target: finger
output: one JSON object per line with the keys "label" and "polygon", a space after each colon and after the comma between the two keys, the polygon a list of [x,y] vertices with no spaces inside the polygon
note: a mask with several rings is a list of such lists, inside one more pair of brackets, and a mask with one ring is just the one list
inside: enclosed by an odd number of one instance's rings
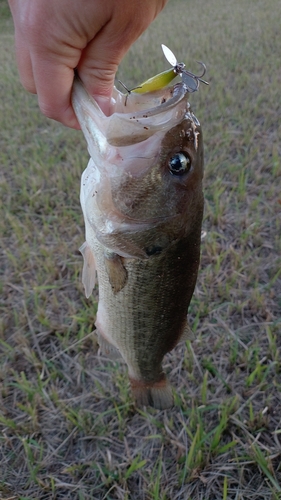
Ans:
{"label": "finger", "polygon": [[21,83],[26,90],[31,93],[36,93],[36,88],[34,80],[33,73],[32,64],[29,50],[26,45],[21,43],[21,39],[16,33],[15,38],[15,45],[17,64]]}
{"label": "finger", "polygon": [[26,42],[25,37],[22,31],[22,27],[18,16],[17,5],[18,2],[15,0],[9,0],[9,4],[13,18],[15,29],[15,51],[20,80],[24,88],[28,91],[32,93],[36,93],[36,89],[34,80],[31,60],[29,47]]}
{"label": "finger", "polygon": [[94,97],[105,114],[107,114],[109,108],[110,100],[114,84],[115,77],[121,57],[115,53],[113,54],[107,38],[102,29],[87,46],[83,51],[81,58],[77,67],[78,73],[89,94]]}
{"label": "finger", "polygon": [[114,85],[115,77],[119,64],[132,43],[131,40],[121,39],[116,39],[116,32],[114,40],[109,34],[110,29],[104,28],[88,45],[83,52],[77,68],[79,76],[90,95],[92,95],[98,103],[103,112],[108,115],[110,107],[110,101]]}
{"label": "finger", "polygon": [[71,128],[80,129],[79,125],[71,104],[71,96],[74,74],[74,69],[54,60],[42,60],[37,57],[32,62],[35,78],[36,89],[38,96],[38,102],[42,113],[48,117],[58,121]]}

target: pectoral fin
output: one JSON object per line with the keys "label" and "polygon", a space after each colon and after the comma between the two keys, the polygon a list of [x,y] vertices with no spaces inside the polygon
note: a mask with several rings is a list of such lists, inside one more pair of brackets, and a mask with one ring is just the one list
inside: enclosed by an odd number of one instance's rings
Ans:
{"label": "pectoral fin", "polygon": [[125,286],[127,279],[127,271],[123,263],[123,258],[117,254],[108,252],[104,255],[105,262],[105,266],[113,292],[116,294]]}
{"label": "pectoral fin", "polygon": [[84,242],[82,246],[79,249],[83,257],[84,261],[82,273],[82,282],[84,286],[85,290],[85,294],[88,299],[92,292],[95,285],[96,275],[96,268],[94,255],[90,247],[87,242]]}

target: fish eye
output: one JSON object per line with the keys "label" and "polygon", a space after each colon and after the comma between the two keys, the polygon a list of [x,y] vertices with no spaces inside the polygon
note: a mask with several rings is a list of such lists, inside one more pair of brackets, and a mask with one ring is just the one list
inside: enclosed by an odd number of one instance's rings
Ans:
{"label": "fish eye", "polygon": [[186,174],[190,169],[191,167],[191,159],[187,153],[183,152],[180,152],[175,154],[169,158],[168,164],[171,174],[179,176]]}

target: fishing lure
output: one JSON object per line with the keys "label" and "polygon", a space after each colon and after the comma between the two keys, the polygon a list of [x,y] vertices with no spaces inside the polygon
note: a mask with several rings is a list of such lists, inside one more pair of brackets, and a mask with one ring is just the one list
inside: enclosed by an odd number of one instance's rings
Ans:
{"label": "fishing lure", "polygon": [[209,86],[209,83],[202,79],[202,78],[206,72],[206,67],[204,63],[197,61],[203,68],[203,73],[200,75],[196,75],[191,72],[186,70],[184,63],[179,63],[176,58],[172,51],[166,46],[163,44],[161,44],[164,55],[169,63],[173,66],[173,70],[176,76],[179,75],[182,79],[183,83],[186,85],[188,92],[192,93],[198,90],[199,86],[199,81]]}
{"label": "fishing lure", "polygon": [[118,81],[125,89],[128,93],[126,97],[125,104],[126,107],[128,96],[132,93],[143,93],[160,90],[169,84],[172,80],[178,76],[180,76],[187,89],[191,93],[197,91],[199,87],[199,81],[209,86],[209,83],[202,79],[206,71],[206,67],[204,63],[196,61],[203,66],[203,73],[200,75],[196,75],[185,69],[185,64],[178,62],[173,52],[166,46],[163,43],[161,46],[165,57],[172,67],[172,68],[158,74],[150,78],[133,89],[128,89],[126,85],[119,80]]}
{"label": "fishing lure", "polygon": [[158,74],[150,78],[129,92],[127,88],[128,93],[132,92],[137,93],[143,93],[152,91],[159,90],[169,84],[172,80],[178,76],[182,78],[183,83],[186,85],[187,89],[190,93],[197,91],[199,87],[199,81],[209,86],[209,83],[202,79],[206,71],[206,67],[204,63],[199,61],[197,62],[203,66],[203,73],[200,75],[196,75],[189,71],[185,70],[185,64],[181,62],[181,63],[178,62],[173,52],[166,46],[163,44],[161,45],[164,55],[169,63],[171,64],[172,68]]}

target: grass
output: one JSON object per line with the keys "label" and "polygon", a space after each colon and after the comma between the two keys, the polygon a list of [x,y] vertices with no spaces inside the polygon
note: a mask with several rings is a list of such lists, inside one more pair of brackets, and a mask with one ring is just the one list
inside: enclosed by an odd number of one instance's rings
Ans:
{"label": "grass", "polygon": [[281,82],[278,61],[281,51],[280,19],[281,5],[278,0],[225,2],[218,0],[203,1],[171,0],[166,9],[133,47],[122,63],[117,76],[131,88],[166,67],[159,43],[165,43],[195,72],[194,60],[202,60],[207,64],[209,85],[190,97],[190,102],[204,129],[206,159],[204,238],[202,242],[201,269],[189,313],[196,340],[177,347],[165,360],[165,368],[175,388],[175,406],[171,411],[136,410],[131,399],[125,367],[97,355],[97,343],[93,332],[97,303],[97,291],[89,300],[85,299],[80,281],[82,258],[77,250],[84,240],[84,229],[79,200],[80,175],[87,163],[87,150],[81,133],[64,128],[40,115],[35,97],[28,94],[20,87],[13,52],[13,30],[6,3],[0,2],[1,75],[0,80],[1,163],[0,362],[0,499],[139,500],[276,500],[281,498],[281,397],[281,303],[280,88]]}

